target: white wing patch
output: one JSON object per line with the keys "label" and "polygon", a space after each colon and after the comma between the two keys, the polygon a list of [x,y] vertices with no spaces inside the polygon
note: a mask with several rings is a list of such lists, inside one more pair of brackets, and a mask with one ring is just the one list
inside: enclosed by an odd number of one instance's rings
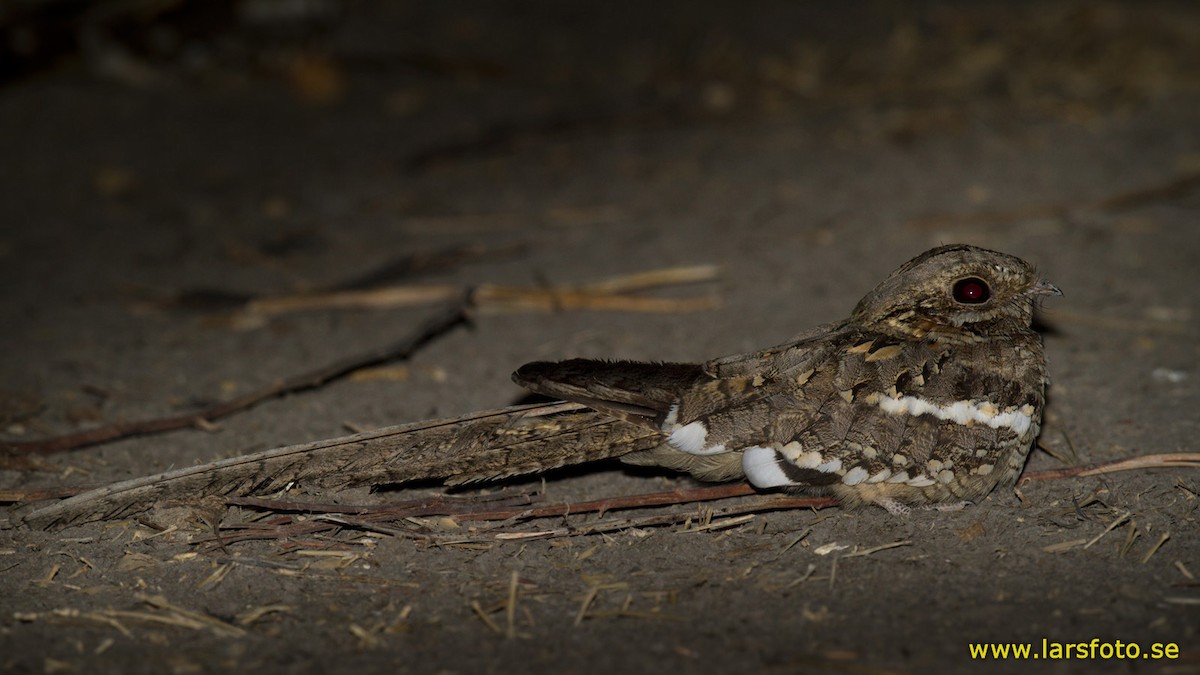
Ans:
{"label": "white wing patch", "polygon": [[764,489],[787,486],[795,483],[787,476],[779,464],[781,460],[785,461],[774,448],[757,446],[752,446],[744,450],[742,457],[742,466],[747,479],[755,487]]}
{"label": "white wing patch", "polygon": [[1027,404],[1018,408],[1014,406],[1002,411],[994,404],[987,401],[964,400],[945,405],[937,405],[925,399],[913,396],[894,398],[887,396],[878,396],[877,405],[883,410],[891,414],[907,414],[915,416],[930,414],[939,419],[950,421],[961,425],[982,424],[995,429],[1006,428],[1020,436],[1025,434],[1032,425],[1034,410],[1032,406]]}
{"label": "white wing patch", "polygon": [[673,404],[670,408],[661,427],[661,431],[668,432],[672,431],[676,428],[678,428],[678,404]]}
{"label": "white wing patch", "polygon": [[675,429],[668,438],[668,443],[681,451],[696,455],[708,455],[721,453],[726,451],[724,444],[708,445],[706,441],[708,432],[703,422],[695,421]]}
{"label": "white wing patch", "polygon": [[[817,451],[803,449],[797,441],[778,446],[752,446],[742,450],[742,467],[747,480],[756,487],[765,489],[796,485],[796,480],[788,477],[783,461],[799,468],[839,475],[844,484],[853,486],[865,483],[905,484],[914,487],[928,487],[940,482],[952,482],[954,475],[948,464],[930,462],[929,473],[910,475],[908,471],[883,468],[872,474],[863,466],[845,467],[841,458],[827,456]],[[979,424],[995,429],[1005,428],[1021,436],[1028,432],[1033,424],[1034,409],[1032,405],[1012,406],[1002,410],[989,401],[963,400],[941,406],[916,396],[892,397],[874,392],[865,399],[889,414],[919,416],[927,414],[939,419],[967,426]],[[723,443],[708,445],[708,430],[703,421],[698,420],[682,425],[678,423],[678,406],[672,406],[663,421],[662,432],[669,434],[667,443],[680,451],[701,456],[723,453],[729,451]],[[898,469],[908,464],[908,459],[896,454],[892,460]],[[992,465],[978,467],[973,473],[984,475],[992,470]]]}
{"label": "white wing patch", "polygon": [[689,453],[698,453],[704,449],[707,435],[707,428],[700,422],[694,422],[675,429],[669,436],[669,443],[676,448]]}
{"label": "white wing patch", "polygon": [[780,447],[770,446],[751,446],[743,450],[742,463],[744,473],[748,481],[756,487],[765,489],[804,484],[788,476],[785,462],[800,468],[840,475],[841,482],[849,486],[854,486],[864,483],[878,483],[905,484],[915,487],[933,486],[937,480],[948,483],[947,476],[954,477],[950,470],[942,470],[935,479],[923,473],[911,478],[906,470],[895,473],[886,467],[871,475],[866,466],[858,465],[845,471],[839,458],[826,458],[816,451],[804,451],[798,442],[793,441]]}
{"label": "white wing patch", "polygon": [[707,440],[708,431],[704,423],[698,420],[684,425],[678,425],[678,406],[672,406],[664,420],[661,431],[669,433],[667,443],[678,450],[695,455],[711,455],[726,452],[726,446],[722,444],[708,445]]}

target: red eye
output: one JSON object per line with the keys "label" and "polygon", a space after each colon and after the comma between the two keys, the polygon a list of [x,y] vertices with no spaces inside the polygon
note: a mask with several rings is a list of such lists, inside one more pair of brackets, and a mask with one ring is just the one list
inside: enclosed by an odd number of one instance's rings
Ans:
{"label": "red eye", "polygon": [[969,277],[955,282],[953,289],[953,296],[956,301],[966,304],[978,304],[986,302],[991,296],[990,288],[984,280],[974,277]]}

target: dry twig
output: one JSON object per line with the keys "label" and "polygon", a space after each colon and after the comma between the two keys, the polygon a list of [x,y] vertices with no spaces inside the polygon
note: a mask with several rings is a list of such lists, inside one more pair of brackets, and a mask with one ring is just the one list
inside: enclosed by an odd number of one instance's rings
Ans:
{"label": "dry twig", "polygon": [[1054,480],[1073,477],[1083,477],[1130,470],[1161,468],[1200,468],[1200,453],[1167,453],[1147,455],[1089,465],[1084,465],[1034,472],[1026,472],[1017,483],[1017,487],[1033,481]]}
{"label": "dry twig", "polygon": [[252,391],[233,399],[190,414],[144,420],[115,423],[67,435],[37,441],[1,443],[11,452],[48,454],[81,448],[135,436],[204,426],[216,420],[250,408],[265,400],[304,390],[318,387],[359,369],[394,360],[407,358],[423,345],[448,332],[465,321],[467,317],[467,302],[463,300],[446,308],[424,323],[411,333],[395,343],[340,359],[324,366],[295,375]]}
{"label": "dry twig", "polygon": [[719,269],[711,265],[697,266],[670,268],[622,276],[589,284],[548,287],[527,287],[484,284],[472,289],[449,285],[400,286],[358,290],[344,290],[262,298],[246,303],[245,312],[252,315],[276,316],[292,312],[337,309],[387,309],[416,306],[446,301],[466,295],[473,310],[484,313],[524,311],[555,311],[576,310],[672,313],[699,311],[716,307],[720,300],[713,294],[684,298],[661,298],[638,296],[631,293],[667,286],[677,286],[715,280]]}
{"label": "dry twig", "polygon": [[[833,498],[774,497],[766,495],[717,510],[692,510],[630,518],[617,518],[536,530],[512,530],[511,525],[525,520],[721,500],[757,494],[748,485],[736,484],[637,495],[530,509],[517,506],[507,509],[496,509],[493,494],[445,501],[436,499],[407,501],[405,507],[383,506],[344,506],[339,514],[325,505],[316,505],[321,515],[303,520],[290,516],[279,516],[254,522],[225,526],[219,533],[192,539],[193,544],[255,540],[295,541],[297,537],[344,529],[361,530],[411,539],[442,546],[583,536],[626,530],[652,528],[700,522],[704,524],[687,528],[688,533],[727,528],[748,522],[756,513],[795,508],[823,508],[837,504]],[[430,530],[430,522],[413,516],[418,512],[423,516],[446,515],[449,511],[454,521],[499,523],[492,527],[474,527],[467,533]],[[273,501],[237,498],[229,501],[255,508],[272,509]],[[508,501],[535,501],[536,495],[507,496]],[[294,502],[280,502],[285,509],[301,511]],[[724,519],[714,521],[713,515]]]}
{"label": "dry twig", "polygon": [[[744,511],[735,507],[727,513],[745,513],[796,508],[822,508],[835,505],[837,500],[827,497],[787,497],[763,495],[746,483],[732,483],[702,487],[609,498],[582,502],[529,507],[524,505],[534,503],[539,496],[526,493],[499,498],[492,495],[471,498],[439,496],[384,505],[352,505],[306,504],[295,502],[278,502],[264,499],[236,497],[226,499],[228,503],[276,511],[308,511],[322,513],[350,514],[369,519],[421,517],[446,515],[459,522],[514,521],[595,513],[602,515],[611,511],[705,502],[747,496],[761,496],[759,500],[749,503]],[[502,508],[495,508],[495,504],[502,501],[511,504]]]}
{"label": "dry twig", "polygon": [[396,343],[346,357],[319,368],[299,373],[222,403],[184,415],[114,423],[75,433],[36,441],[0,442],[0,447],[17,454],[53,454],[136,436],[192,428],[209,428],[214,421],[248,409],[265,400],[321,386],[357,370],[409,357],[419,348],[465,322],[472,311],[514,311],[605,310],[659,312],[685,312],[714,308],[718,302],[715,294],[688,298],[656,298],[635,296],[628,293],[659,287],[695,283],[715,279],[718,269],[712,265],[661,269],[588,284],[553,288],[528,288],[486,285],[470,290],[449,286],[407,287],[360,290],[355,289],[257,299],[247,303],[246,312],[269,315],[309,309],[396,307],[447,301],[447,307]]}

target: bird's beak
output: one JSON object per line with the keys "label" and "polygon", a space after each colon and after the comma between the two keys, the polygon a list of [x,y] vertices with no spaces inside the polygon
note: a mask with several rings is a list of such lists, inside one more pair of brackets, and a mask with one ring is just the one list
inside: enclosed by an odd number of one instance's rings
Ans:
{"label": "bird's beak", "polygon": [[1059,296],[1063,295],[1062,291],[1055,285],[1044,279],[1041,279],[1027,292],[1032,295],[1052,295]]}

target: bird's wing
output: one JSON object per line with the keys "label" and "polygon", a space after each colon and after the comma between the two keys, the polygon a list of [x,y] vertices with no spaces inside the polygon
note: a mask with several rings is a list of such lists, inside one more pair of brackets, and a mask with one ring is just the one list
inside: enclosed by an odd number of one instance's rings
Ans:
{"label": "bird's wing", "polygon": [[743,376],[768,376],[791,371],[803,372],[813,365],[809,362],[817,362],[826,357],[827,348],[830,341],[847,328],[844,322],[821,325],[804,332],[779,345],[758,351],[731,355],[711,360],[704,364],[704,371],[716,378],[729,378]]}
{"label": "bird's wing", "polygon": [[658,430],[682,393],[712,379],[698,364],[632,362],[573,359],[560,362],[535,362],[524,365],[512,375],[515,382],[537,393],[583,404],[603,412]]}
{"label": "bird's wing", "polygon": [[842,378],[844,342],[839,340],[813,339],[752,353],[715,360],[705,365],[705,371],[715,376],[683,392],[664,420],[663,431],[669,434],[668,444],[686,453],[703,456],[739,451],[747,447],[786,441],[800,430],[809,426],[820,413],[827,399],[834,394],[833,383]]}
{"label": "bird's wing", "polygon": [[796,404],[796,397],[807,388],[805,380],[815,372],[828,370],[828,364],[835,360],[842,341],[836,338],[843,324],[829,324],[809,330],[785,344],[755,352],[724,357],[702,365],[578,359],[556,362],[534,362],[521,367],[513,375],[514,381],[538,393],[575,402],[668,434],[667,442],[683,452],[702,455],[740,449],[739,443],[769,438],[781,415],[785,428],[801,427],[816,408],[811,402]]}
{"label": "bird's wing", "polygon": [[804,334],[796,341],[763,351],[720,359],[701,365],[667,363],[611,362],[579,359],[555,363],[533,362],[516,371],[514,381],[536,392],[579,403],[661,434],[662,446],[622,457],[632,463],[657,465],[688,472],[704,480],[726,480],[742,476],[742,451],[749,447],[785,442],[816,422],[830,397],[836,395],[832,385],[846,379],[858,379],[856,373],[846,371],[841,357],[846,341],[856,339],[853,330],[844,335],[823,327]]}

